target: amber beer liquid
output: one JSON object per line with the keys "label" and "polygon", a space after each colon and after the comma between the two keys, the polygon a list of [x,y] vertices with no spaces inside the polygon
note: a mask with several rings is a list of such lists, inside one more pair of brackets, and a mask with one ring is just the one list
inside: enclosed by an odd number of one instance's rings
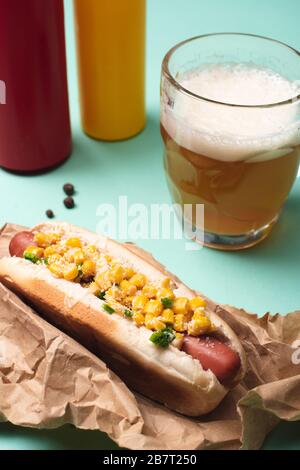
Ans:
{"label": "amber beer liquid", "polygon": [[[164,159],[168,185],[174,202],[181,204],[204,204],[204,228],[206,245],[224,249],[236,249],[248,247],[267,236],[276,220],[296,178],[300,159],[299,132],[297,118],[297,110],[293,103],[279,106],[275,109],[267,104],[282,102],[297,94],[298,85],[275,72],[266,68],[234,64],[209,64],[208,66],[185,73],[180,77],[181,92],[162,88],[161,131],[164,144]],[[184,90],[191,92],[195,95],[188,96]],[[208,99],[197,99],[200,95]]]}
{"label": "amber beer liquid", "polygon": [[299,146],[290,150],[282,157],[260,162],[238,162],[226,163],[191,151],[177,144],[168,134],[162,125],[161,131],[165,145],[165,166],[169,188],[176,203],[185,204],[194,203],[205,204],[205,228],[210,232],[233,235],[238,235],[252,230],[256,230],[276,220],[278,214],[289,192],[297,174],[300,153]]}

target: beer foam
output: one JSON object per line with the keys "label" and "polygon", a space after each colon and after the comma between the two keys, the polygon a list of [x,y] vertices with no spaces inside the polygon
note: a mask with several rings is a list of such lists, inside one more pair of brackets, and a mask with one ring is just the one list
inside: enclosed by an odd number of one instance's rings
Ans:
{"label": "beer foam", "polygon": [[[199,69],[190,71],[175,78],[183,88],[201,97],[227,104],[216,104],[187,94],[174,88],[162,94],[161,118],[163,126],[172,138],[180,145],[192,151],[218,160],[231,161],[248,160],[252,162],[276,158],[290,152],[292,148],[300,143],[299,134],[300,115],[299,102],[284,104],[274,107],[252,107],[278,103],[296,97],[300,92],[299,82],[293,82],[273,71],[268,69],[245,65],[221,64],[211,64]],[[228,104],[249,106],[249,107],[228,106]]]}

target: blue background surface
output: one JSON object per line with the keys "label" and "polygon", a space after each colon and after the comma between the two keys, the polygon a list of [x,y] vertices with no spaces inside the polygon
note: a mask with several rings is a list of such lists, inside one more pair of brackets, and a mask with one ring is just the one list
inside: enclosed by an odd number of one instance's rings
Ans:
{"label": "blue background surface", "polygon": [[[148,0],[147,37],[147,127],[138,137],[127,141],[114,143],[98,142],[90,139],[83,134],[80,127],[72,5],[72,0],[65,1],[68,71],[71,114],[74,146],[72,156],[63,166],[48,174],[32,177],[15,176],[0,170],[0,226],[7,221],[31,226],[43,219],[45,209],[51,207],[59,218],[96,230],[97,221],[96,207],[103,202],[117,204],[119,195],[127,195],[129,203],[141,202],[145,204],[170,202],[162,167],[162,147],[159,131],[159,81],[162,58],[168,49],[178,42],[194,35],[225,31],[234,31],[266,35],[285,42],[300,50],[299,20],[300,16],[300,1],[294,0]],[[267,311],[285,313],[299,308],[300,222],[299,214],[300,202],[300,179],[298,179],[288,200],[283,216],[269,239],[253,249],[238,253],[217,252],[207,249],[189,252],[184,250],[184,240],[142,240],[139,244],[149,251],[192,287],[199,289],[219,302],[232,304],[260,314]],[[0,449],[64,449],[89,448],[104,449],[117,448],[105,435],[99,432],[80,431],[68,426],[52,431],[18,428],[9,424],[0,424]],[[300,449],[300,423],[281,423],[266,440],[264,449],[279,448]],[[73,182],[78,190],[76,210],[68,211],[63,207],[61,186],[67,181]]]}

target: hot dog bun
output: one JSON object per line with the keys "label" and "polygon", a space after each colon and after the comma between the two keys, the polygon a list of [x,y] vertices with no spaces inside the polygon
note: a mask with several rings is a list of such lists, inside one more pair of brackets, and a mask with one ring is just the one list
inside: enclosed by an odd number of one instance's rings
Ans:
{"label": "hot dog bun", "polygon": [[[162,403],[172,409],[188,416],[198,416],[208,413],[217,406],[229,390],[242,379],[246,368],[246,358],[242,347],[236,335],[226,323],[208,307],[207,316],[213,321],[218,333],[234,352],[238,354],[240,366],[230,383],[222,384],[211,370],[204,370],[199,360],[171,345],[166,349],[158,347],[149,341],[150,331],[144,327],[138,327],[132,322],[116,314],[109,315],[102,310],[103,301],[93,295],[79,284],[53,277],[45,266],[33,264],[29,261],[14,256],[2,258],[0,262],[0,280],[7,286],[30,301],[47,319],[68,333],[102,358],[130,387],[146,396]],[[70,237],[78,237],[119,259],[131,264],[136,270],[144,273],[150,281],[158,281],[166,277],[163,268],[159,268],[156,262],[150,262],[126,246],[105,237],[65,223],[48,222],[34,227],[33,231],[45,231],[58,226],[67,231]],[[175,278],[176,285],[175,294],[179,296],[194,297],[196,293]]]}

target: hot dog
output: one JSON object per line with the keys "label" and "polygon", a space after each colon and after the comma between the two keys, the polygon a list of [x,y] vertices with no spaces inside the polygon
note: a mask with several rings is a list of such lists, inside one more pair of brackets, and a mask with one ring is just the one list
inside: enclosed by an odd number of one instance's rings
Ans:
{"label": "hot dog", "polygon": [[129,386],[147,396],[181,413],[192,416],[199,416],[214,409],[230,389],[240,381],[245,371],[245,354],[235,334],[208,306],[206,301],[172,276],[167,276],[162,268],[125,246],[104,237],[64,223],[56,224],[49,222],[40,225],[27,232],[20,232],[11,240],[9,248],[11,256],[0,259],[0,280],[15,291],[23,295],[49,320],[70,334],[106,361],[109,366],[120,375]]}

